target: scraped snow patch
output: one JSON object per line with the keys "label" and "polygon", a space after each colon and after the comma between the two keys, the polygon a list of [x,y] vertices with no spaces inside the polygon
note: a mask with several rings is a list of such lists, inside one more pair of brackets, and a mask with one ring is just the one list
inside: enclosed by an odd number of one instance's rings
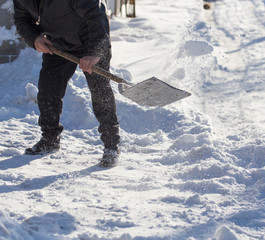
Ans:
{"label": "scraped snow patch", "polygon": [[213,51],[213,47],[208,44],[207,42],[199,41],[187,41],[184,46],[185,52],[188,56],[199,56],[209,54]]}

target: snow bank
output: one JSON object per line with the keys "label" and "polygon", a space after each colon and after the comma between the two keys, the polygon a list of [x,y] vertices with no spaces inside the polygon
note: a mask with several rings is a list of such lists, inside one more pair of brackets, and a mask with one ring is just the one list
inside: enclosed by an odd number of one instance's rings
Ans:
{"label": "snow bank", "polygon": [[224,226],[219,229],[217,231],[215,235],[215,240],[238,240],[238,239],[234,233],[228,228]]}

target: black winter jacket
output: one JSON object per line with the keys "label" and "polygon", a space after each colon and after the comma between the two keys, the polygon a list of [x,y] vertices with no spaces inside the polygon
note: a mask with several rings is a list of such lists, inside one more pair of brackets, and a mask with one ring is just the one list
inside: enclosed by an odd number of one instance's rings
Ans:
{"label": "black winter jacket", "polygon": [[18,32],[24,40],[30,47],[34,47],[34,41],[39,35],[44,34],[51,40],[55,47],[69,52],[74,51],[80,52],[83,51],[85,55],[101,56],[106,54],[110,54],[109,23],[106,15],[105,6],[98,0],[13,0],[14,6],[14,18],[16,27]]}

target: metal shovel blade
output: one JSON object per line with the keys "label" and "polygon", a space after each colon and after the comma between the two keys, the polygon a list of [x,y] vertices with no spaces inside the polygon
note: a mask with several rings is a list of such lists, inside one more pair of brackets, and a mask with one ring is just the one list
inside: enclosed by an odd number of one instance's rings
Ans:
{"label": "metal shovel blade", "polygon": [[152,107],[161,106],[161,107],[174,102],[178,101],[191,95],[191,94],[183,90],[173,87],[162,81],[154,77],[152,77],[133,86],[122,92],[122,95],[139,104]]}

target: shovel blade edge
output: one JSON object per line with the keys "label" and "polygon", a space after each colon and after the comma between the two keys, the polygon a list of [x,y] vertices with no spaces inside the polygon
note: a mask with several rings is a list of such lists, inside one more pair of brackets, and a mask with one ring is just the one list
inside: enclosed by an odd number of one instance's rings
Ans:
{"label": "shovel blade edge", "polygon": [[122,95],[139,104],[145,106],[155,107],[159,106],[161,107],[180,100],[187,97],[191,95],[191,94],[183,90],[173,87],[166,83],[154,77],[152,77],[137,84],[129,88],[122,93]]}

